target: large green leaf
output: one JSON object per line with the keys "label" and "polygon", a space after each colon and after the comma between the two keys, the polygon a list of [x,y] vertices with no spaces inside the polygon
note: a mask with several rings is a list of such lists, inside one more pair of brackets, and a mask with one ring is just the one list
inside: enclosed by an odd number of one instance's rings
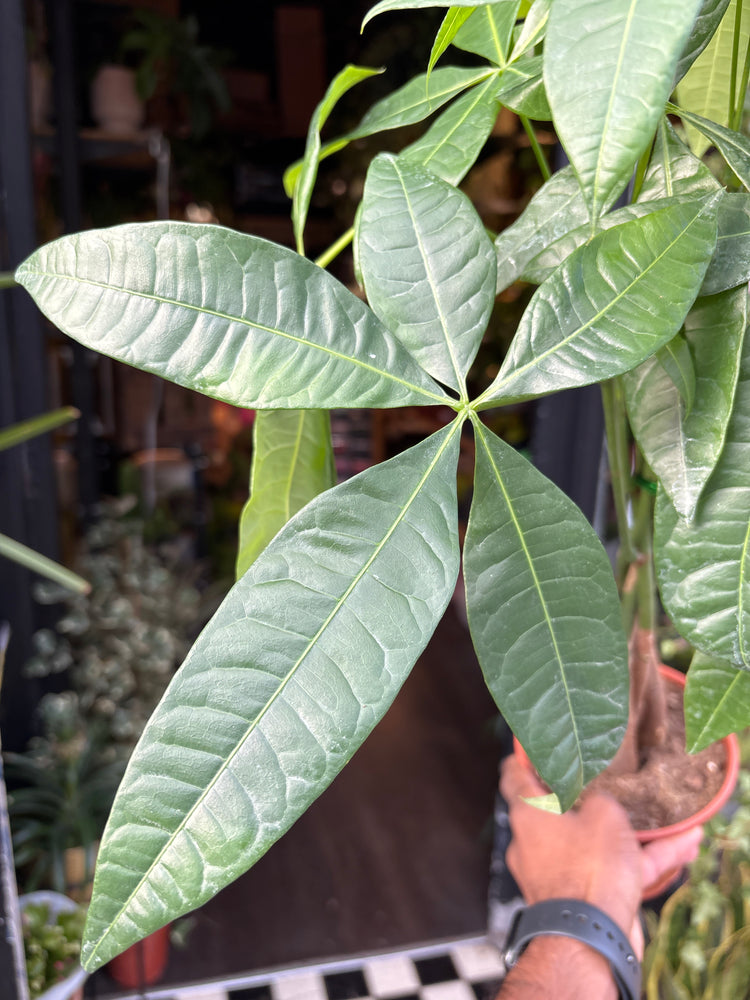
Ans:
{"label": "large green leaf", "polygon": [[347,65],[331,82],[323,98],[315,109],[309,125],[304,157],[300,174],[294,189],[292,216],[296,244],[299,253],[304,254],[303,233],[306,221],[320,157],[321,145],[321,130],[339,99],[349,90],[358,83],[383,71],[381,70]]}
{"label": "large green leaf", "polygon": [[[368,11],[362,22],[362,29],[375,17],[385,12],[400,10],[410,10],[443,7],[471,7],[476,6],[478,0],[381,0]],[[491,4],[506,5],[515,2],[517,8],[519,4],[518,0],[481,0],[485,4]]]}
{"label": "large green leaf", "polygon": [[714,248],[716,237],[716,205],[719,194],[705,199],[681,203],[598,234],[590,242],[572,253],[532,297],[496,380],[482,396],[482,404],[523,399],[574,386],[590,384],[626,372],[652,354],[675,335],[694,300]]}
{"label": "large green leaf", "polygon": [[402,162],[419,163],[441,178],[457,186],[475,162],[494,126],[500,107],[496,94],[497,86],[497,77],[493,75],[453,101],[440,115],[423,136],[407,147],[398,156]]}
{"label": "large green leaf", "polygon": [[233,588],[192,649],[147,726],[129,764],[102,841],[82,952],[85,967],[94,969],[140,937],[207,900],[261,857],[335,777],[386,711],[438,623],[454,589],[459,563],[456,486],[460,423],[459,419],[425,442],[321,495],[293,518]]}
{"label": "large green leaf", "polygon": [[498,291],[502,291],[521,277],[527,265],[543,251],[549,244],[588,223],[589,213],[578,181],[572,168],[566,167],[553,175],[534,196],[518,220],[498,235],[495,241],[495,247],[498,259]]}
{"label": "large green leaf", "polygon": [[659,124],[654,147],[646,174],[638,196],[638,201],[652,201],[663,197],[682,196],[696,196],[721,190],[721,186],[707,166],[702,163],[682,142],[665,116]]}
{"label": "large green leaf", "polygon": [[445,402],[446,396],[360,300],[323,270],[286,248],[220,227],[169,222],[121,226],[64,237],[36,251],[17,271],[17,279],[32,295],[41,309],[61,330],[90,348],[232,404],[252,408],[314,408],[388,406]]}
{"label": "large green leaf", "polygon": [[717,215],[718,232],[716,250],[706,273],[701,290],[702,295],[711,295],[746,283],[750,277],[750,195],[742,193],[727,193],[720,203]]}
{"label": "large green leaf", "polygon": [[497,94],[498,99],[507,107],[516,113],[537,121],[549,121],[552,116],[544,85],[542,70],[543,61],[542,56],[525,56],[509,66],[503,72]]}
{"label": "large green leaf", "polygon": [[515,23],[520,5],[520,0],[503,0],[503,2],[479,6],[460,30],[454,40],[456,47],[479,55],[502,68],[506,65],[509,57]]}
{"label": "large green leaf", "polygon": [[625,188],[638,157],[649,146],[672,86],[676,64],[691,31],[701,0],[555,0],[551,8],[545,43],[545,84],[558,135],[579,177],[595,219]]}
{"label": "large green leaf", "polygon": [[540,773],[565,808],[571,807],[581,790],[613,758],[624,733],[628,709],[627,646],[621,623],[619,603],[610,562],[597,536],[576,505],[507,444],[477,422],[477,463],[474,493],[464,549],[464,566],[468,617],[474,644],[489,688],[499,708]]}
{"label": "large green leaf", "polygon": [[[321,160],[344,148],[352,141],[384,131],[421,122],[459,94],[490,77],[495,78],[497,70],[487,67],[441,67],[428,74],[421,74],[371,107],[356,127],[345,135],[324,144],[317,158]],[[288,195],[292,198],[302,170],[303,161],[298,161],[287,169],[284,175],[284,186]]]}
{"label": "large green leaf", "polygon": [[695,362],[695,391],[689,413],[681,401],[679,389],[656,355],[625,376],[626,395],[631,426],[650,465],[659,478],[677,512],[684,518],[693,518],[701,494],[723,450],[738,376],[747,319],[747,294],[745,288],[698,300],[686,319],[685,336]]}
{"label": "large green leaf", "polygon": [[473,206],[464,193],[420,167],[386,154],[377,157],[369,168],[362,201],[362,213],[358,231],[358,260],[370,306],[427,371],[440,381],[465,395],[465,376],[479,346],[495,301],[496,263],[494,248]]}
{"label": "large green leaf", "polygon": [[[676,100],[685,110],[722,125],[729,124],[732,58],[734,41],[737,0],[731,0],[713,36],[676,87]],[[740,55],[744,54],[750,40],[750,0],[741,0],[742,5],[739,44]],[[695,128],[687,127],[687,137],[691,148],[697,156],[701,156],[711,143]],[[742,58],[739,58],[736,71],[735,87],[739,88],[742,72]],[[690,121],[688,126],[696,124]]]}
{"label": "large green leaf", "polygon": [[739,666],[750,668],[750,337],[745,336],[739,377],[734,398],[734,405],[720,458],[705,488],[693,520],[681,519],[662,490],[657,499],[655,523],[655,554],[659,583],[665,608],[679,631],[700,651]]}
{"label": "large green leaf", "polygon": [[728,734],[745,730],[750,723],[750,673],[731,664],[696,653],[690,665],[684,697],[684,709],[686,732],[686,744],[688,752],[696,753]]}
{"label": "large green leaf", "polygon": [[722,19],[729,4],[730,0],[703,0],[700,11],[676,68],[675,77],[676,82],[680,81],[695,60],[707,46]]}
{"label": "large green leaf", "polygon": [[737,177],[746,188],[750,188],[750,140],[740,133],[670,104],[668,109],[681,117],[685,123],[692,125],[711,141],[706,145],[715,145]]}
{"label": "large green leaf", "polygon": [[240,519],[237,564],[237,577],[242,576],[264,548],[291,517],[316,496],[335,485],[336,478],[328,410],[271,410],[257,412],[253,432],[253,455],[251,475],[251,495],[244,507]]}

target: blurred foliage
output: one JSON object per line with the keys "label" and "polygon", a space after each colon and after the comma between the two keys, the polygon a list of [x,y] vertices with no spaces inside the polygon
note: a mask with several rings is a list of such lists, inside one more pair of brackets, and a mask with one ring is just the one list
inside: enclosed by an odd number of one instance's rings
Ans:
{"label": "blurred foliage", "polygon": [[52,986],[64,980],[79,965],[80,947],[85,919],[85,909],[81,906],[69,912],[61,912],[53,916],[48,904],[32,902],[24,907],[22,918],[23,937],[30,998],[34,1000]]}

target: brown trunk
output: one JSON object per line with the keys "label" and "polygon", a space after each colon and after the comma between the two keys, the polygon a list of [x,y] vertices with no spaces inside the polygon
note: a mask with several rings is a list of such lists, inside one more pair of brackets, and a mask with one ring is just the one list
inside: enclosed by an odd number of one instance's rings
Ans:
{"label": "brown trunk", "polygon": [[634,773],[640,769],[642,748],[663,745],[667,732],[665,692],[658,673],[659,658],[653,631],[641,628],[636,623],[631,634],[629,645],[630,693],[629,704],[629,719],[623,744],[608,770],[613,774]]}

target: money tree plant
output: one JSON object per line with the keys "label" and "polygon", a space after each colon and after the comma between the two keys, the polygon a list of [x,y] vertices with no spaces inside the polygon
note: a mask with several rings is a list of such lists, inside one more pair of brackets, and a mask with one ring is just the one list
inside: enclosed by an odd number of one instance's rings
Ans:
{"label": "money tree plant", "polygon": [[[288,170],[297,251],[217,226],[156,221],[67,236],[33,253],[16,276],[59,329],[91,348],[234,405],[259,409],[251,495],[241,528],[240,577],[193,647],[152,717],[131,759],[102,842],[82,958],[91,970],[151,930],[208,899],[255,862],[327,786],[385,713],[445,611],[460,572],[456,471],[462,432],[472,430],[477,464],[463,559],[468,618],[479,662],[497,704],[564,810],[617,754],[629,721],[636,738],[659,737],[659,685],[654,681],[652,537],[662,599],[677,628],[700,652],[687,688],[691,747],[750,722],[750,441],[750,340],[745,337],[750,250],[750,144],[740,131],[749,64],[750,3],[722,0],[381,0],[365,19],[402,8],[447,7],[426,71],[373,106],[350,133],[324,142],[320,135],[339,97],[376,71],[350,66],[337,75],[313,116],[303,160]],[[594,382],[601,384],[622,551],[614,571],[597,536],[577,507],[484,423],[485,410]],[[355,139],[430,118],[423,136],[400,152],[373,157],[354,227],[316,262],[304,257],[305,222],[319,162]],[[502,105],[522,116],[545,181],[516,223],[493,239],[458,186],[481,152]],[[334,407],[434,407],[442,428],[401,454],[333,487],[326,410]],[[474,399],[466,383],[497,294],[519,278],[537,285],[496,379]],[[351,239],[366,303],[331,276],[325,266]],[[551,176],[529,121],[551,121],[570,163]],[[450,45],[477,56],[446,65]],[[700,159],[709,145],[712,170]]]}

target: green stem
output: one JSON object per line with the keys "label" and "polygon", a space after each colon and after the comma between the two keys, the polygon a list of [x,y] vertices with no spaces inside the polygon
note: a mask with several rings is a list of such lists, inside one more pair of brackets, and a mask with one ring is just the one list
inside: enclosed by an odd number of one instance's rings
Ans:
{"label": "green stem", "polygon": [[636,202],[640,194],[653,151],[655,137],[642,154],[637,163],[635,172],[631,199],[631,203]]}
{"label": "green stem", "polygon": [[[730,73],[728,120],[730,123],[734,122],[736,111],[736,81],[739,56],[740,33],[742,12],[742,0],[738,0],[736,7],[735,15]],[[732,124],[732,128],[737,127]]]}
{"label": "green stem", "polygon": [[743,64],[743,71],[738,95],[737,105],[733,110],[733,116],[730,122],[730,127],[735,130],[739,130],[741,126],[744,109],[744,100],[750,78],[750,36],[749,36]]}
{"label": "green stem", "polygon": [[654,498],[647,489],[642,489],[637,499],[633,534],[639,553],[637,572],[637,614],[639,627],[644,631],[654,632],[657,624],[656,599],[656,582],[654,573],[651,528],[653,516]]}
{"label": "green stem", "polygon": [[14,287],[19,284],[15,279],[13,272],[0,272],[0,289]]}
{"label": "green stem", "polygon": [[323,268],[327,267],[329,263],[351,243],[354,235],[354,227],[352,226],[329,247],[315,260],[315,264]]}
{"label": "green stem", "polygon": [[619,377],[602,383],[601,387],[607,445],[611,479],[620,546],[618,554],[617,578],[618,584],[621,588],[628,568],[635,560],[636,556],[629,519],[629,501],[631,481],[630,447],[623,389]]}
{"label": "green stem", "polygon": [[551,171],[529,119],[524,115],[519,115],[519,118],[528,137],[538,165],[543,177],[544,181],[550,180],[551,175]]}

